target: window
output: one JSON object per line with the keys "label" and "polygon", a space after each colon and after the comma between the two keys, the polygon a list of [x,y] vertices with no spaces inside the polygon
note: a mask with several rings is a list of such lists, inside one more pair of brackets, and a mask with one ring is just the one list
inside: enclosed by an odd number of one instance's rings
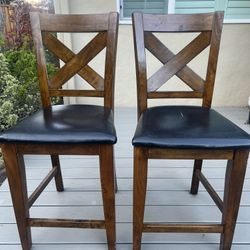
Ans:
{"label": "window", "polygon": [[163,0],[123,0],[122,11],[122,17],[125,18],[131,18],[131,16],[132,12],[137,11],[141,11],[145,13],[157,13],[161,14],[165,13],[169,13],[169,9],[172,8],[168,5],[172,2],[171,1]]}
{"label": "window", "polygon": [[145,13],[156,13],[160,14],[167,13],[177,13],[181,14],[188,13],[198,13],[211,12],[217,10],[225,10],[225,22],[240,23],[250,23],[250,0],[120,0],[120,11],[122,20],[131,20],[131,16],[132,12],[137,11],[141,11]]}

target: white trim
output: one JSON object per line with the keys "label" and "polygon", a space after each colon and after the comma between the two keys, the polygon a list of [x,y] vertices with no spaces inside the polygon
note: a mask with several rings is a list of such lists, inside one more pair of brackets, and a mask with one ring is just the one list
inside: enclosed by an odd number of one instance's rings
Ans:
{"label": "white trim", "polygon": [[62,13],[65,14],[69,14],[69,4],[68,0],[56,0],[58,1],[53,1],[54,3],[55,13],[62,14]]}
{"label": "white trim", "polygon": [[132,18],[122,18],[124,19],[120,19],[119,24],[126,25],[131,25],[132,23]]}
{"label": "white trim", "polygon": [[120,11],[121,13],[120,9],[121,1],[120,0],[116,0],[116,8],[118,13],[121,14]]}
{"label": "white trim", "polygon": [[[223,23],[226,24],[250,24],[250,19],[224,19]],[[126,25],[131,25],[132,23],[132,19],[130,18],[122,18],[124,19],[120,19],[119,24]]]}
{"label": "white trim", "polygon": [[250,23],[250,19],[224,19],[224,23],[235,24],[249,24]]}
{"label": "white trim", "polygon": [[175,0],[168,0],[168,14],[174,14],[175,12]]}

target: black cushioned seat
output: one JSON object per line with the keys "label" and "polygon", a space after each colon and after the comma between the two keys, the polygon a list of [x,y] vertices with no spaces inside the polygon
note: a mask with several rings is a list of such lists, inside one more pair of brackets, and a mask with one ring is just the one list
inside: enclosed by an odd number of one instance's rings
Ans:
{"label": "black cushioned seat", "polygon": [[0,137],[0,142],[8,143],[7,142],[23,143],[27,142],[32,143],[76,143],[74,144],[82,143],[100,143],[113,144],[117,142],[116,133],[113,122],[113,113],[111,109],[100,106],[92,105],[56,105],[49,109],[43,109],[37,112],[33,115],[25,119],[17,125],[3,133]]}
{"label": "black cushioned seat", "polygon": [[250,148],[250,136],[245,132],[230,121],[212,109],[202,107],[190,106],[162,106],[150,108],[143,112],[139,120],[133,140],[133,146],[141,146],[167,148],[191,148],[219,148],[223,149],[236,148]]}

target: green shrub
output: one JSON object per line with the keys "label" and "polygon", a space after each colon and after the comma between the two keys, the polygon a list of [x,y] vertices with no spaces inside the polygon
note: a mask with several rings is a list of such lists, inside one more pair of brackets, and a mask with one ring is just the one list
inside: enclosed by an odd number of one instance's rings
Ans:
{"label": "green shrub", "polygon": [[12,126],[16,123],[18,119],[18,115],[15,109],[16,103],[15,97],[16,90],[18,87],[18,82],[16,78],[10,74],[7,61],[5,57],[1,52],[0,55],[0,127],[1,131],[2,131]]}
{"label": "green shrub", "polygon": [[[2,131],[12,126],[22,119],[28,116],[38,110],[41,106],[39,88],[36,66],[36,59],[34,53],[30,50],[24,47],[21,48],[9,50],[4,53],[5,54],[1,53],[0,62],[1,67],[0,68],[0,113],[1,131]],[[57,69],[52,63],[48,63],[47,68],[49,76],[53,75]],[[62,101],[58,98],[51,99],[54,105]]]}

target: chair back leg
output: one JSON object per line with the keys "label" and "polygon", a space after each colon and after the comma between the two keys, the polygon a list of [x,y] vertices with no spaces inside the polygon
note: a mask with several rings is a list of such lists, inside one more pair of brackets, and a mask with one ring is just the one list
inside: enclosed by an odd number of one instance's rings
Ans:
{"label": "chair back leg", "polygon": [[195,195],[196,194],[198,193],[199,185],[199,179],[196,174],[196,171],[199,170],[201,171],[202,167],[202,165],[203,161],[201,160],[195,160],[194,162],[193,173],[191,187],[190,193]]}
{"label": "chair back leg", "polygon": [[100,176],[102,191],[103,205],[104,209],[105,225],[108,245],[108,249],[111,250],[117,249],[115,248],[116,238],[115,215],[115,179],[113,151],[113,145],[101,145],[100,148],[100,157],[99,155],[100,163]]}
{"label": "chair back leg", "polygon": [[62,178],[60,162],[59,157],[58,155],[51,155],[51,157],[52,167],[57,169],[57,173],[55,175],[55,182],[57,190],[57,191],[61,192],[64,191],[63,179]]}

